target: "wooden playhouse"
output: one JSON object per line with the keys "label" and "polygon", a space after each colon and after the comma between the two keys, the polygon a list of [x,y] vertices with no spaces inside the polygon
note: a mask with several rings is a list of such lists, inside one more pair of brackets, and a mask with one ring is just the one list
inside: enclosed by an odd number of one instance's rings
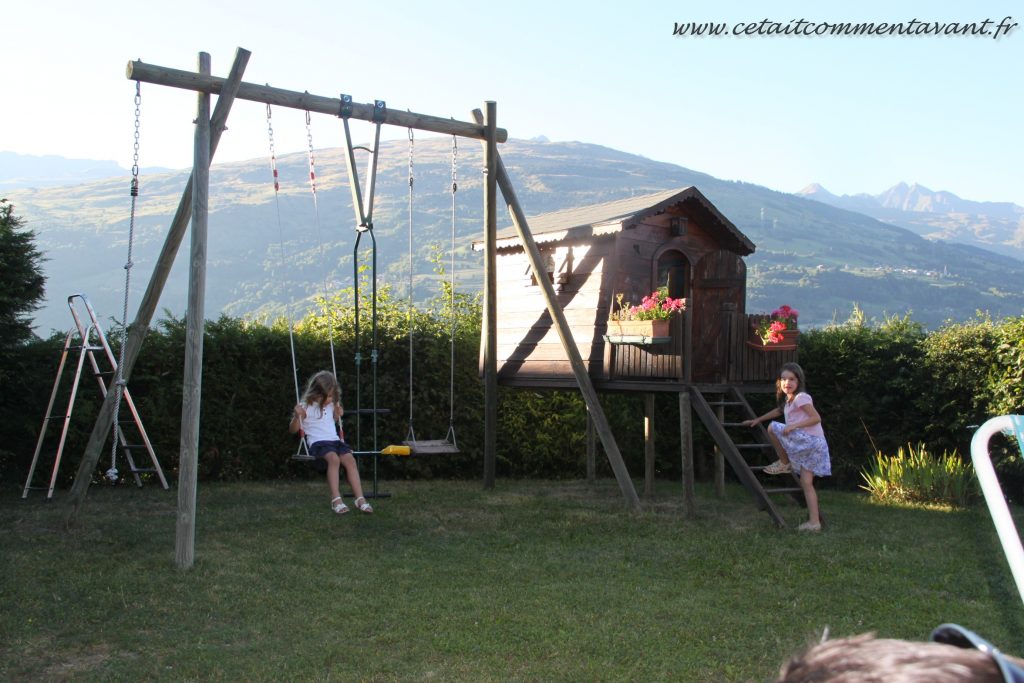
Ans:
{"label": "wooden playhouse", "polygon": [[[634,391],[650,395],[653,408],[653,392],[679,393],[682,424],[686,424],[690,404],[715,438],[717,447],[761,507],[768,508],[776,522],[782,523],[755,476],[770,447],[763,437],[749,444],[751,429],[735,430],[738,422],[753,415],[744,393],[772,391],[780,364],[797,359],[795,345],[763,346],[754,333],[761,316],[746,314],[746,267],[743,258],[755,251],[755,245],[696,188],[688,187],[530,217],[527,223],[545,272],[534,272],[522,241],[513,228],[497,233],[496,307],[498,383],[511,387],[572,388],[578,385],[570,361],[550,315],[538,277],[549,281],[594,388],[599,391]],[[629,331],[610,318],[619,301],[635,304],[660,286],[667,286],[669,297],[687,299],[686,310],[671,320],[667,331],[657,334]],[[647,479],[653,479],[653,451],[647,466]]]}

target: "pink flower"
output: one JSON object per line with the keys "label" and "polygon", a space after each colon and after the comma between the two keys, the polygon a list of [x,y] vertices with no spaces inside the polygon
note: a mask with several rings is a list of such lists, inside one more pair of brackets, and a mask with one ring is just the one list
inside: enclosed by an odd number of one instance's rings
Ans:
{"label": "pink flower", "polygon": [[756,333],[764,345],[775,344],[783,342],[783,331],[797,329],[797,323],[799,312],[787,305],[782,305],[763,318],[756,328]]}
{"label": "pink flower", "polygon": [[618,295],[616,299],[619,305],[617,317],[612,319],[631,320],[668,320],[676,311],[684,311],[686,306],[685,298],[674,299],[667,296],[667,288],[661,288],[644,297],[639,305],[631,305],[622,301],[622,295]]}

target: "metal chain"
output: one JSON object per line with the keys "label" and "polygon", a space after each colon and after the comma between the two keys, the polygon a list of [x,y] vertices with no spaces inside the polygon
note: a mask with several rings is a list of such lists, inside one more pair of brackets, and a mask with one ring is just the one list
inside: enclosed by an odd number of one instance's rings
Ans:
{"label": "metal chain", "polygon": [[451,233],[450,262],[450,355],[450,419],[449,434],[454,442],[454,404],[455,382],[455,340],[457,319],[455,307],[455,261],[456,239],[456,207],[457,179],[457,162],[458,152],[457,137],[452,135],[451,185]]}
{"label": "metal chain", "polygon": [[270,160],[273,178],[273,182],[275,194],[279,193],[279,176],[276,161],[276,156],[274,138],[274,134],[272,124],[272,116],[271,105],[267,104],[266,106],[270,156]]}
{"label": "metal chain", "polygon": [[408,132],[409,145],[408,150],[408,264],[409,274],[408,295],[409,299],[408,308],[409,362],[409,431],[408,440],[415,442],[415,435],[413,427],[414,405],[414,313],[414,305],[413,288],[414,284],[413,269],[413,211],[414,177],[414,134],[413,129],[409,127]]}
{"label": "metal chain", "polygon": [[[279,257],[281,269],[281,278],[285,278],[286,263],[279,197],[279,175],[277,166],[271,106],[268,102],[266,109],[270,159],[273,181],[279,240]],[[295,305],[294,296],[290,294],[287,314],[289,325],[289,337],[296,403],[300,402],[300,394],[292,317]]]}
{"label": "metal chain", "polygon": [[328,299],[328,288],[327,271],[324,247],[321,235],[321,227],[317,195],[314,149],[311,125],[311,113],[306,109],[305,118],[308,148],[309,178],[314,207],[315,223],[321,269],[324,305],[328,320],[329,344],[332,367],[332,372],[337,379],[337,366],[335,358],[334,333],[334,319],[332,313],[332,308]]}
{"label": "metal chain", "polygon": [[114,385],[115,399],[112,422],[111,457],[111,465],[105,475],[110,482],[116,482],[119,474],[116,466],[117,456],[117,449],[120,433],[120,408],[126,385],[124,374],[128,329],[128,304],[130,288],[130,273],[133,266],[132,255],[133,249],[136,205],[139,192],[139,164],[141,105],[141,82],[136,80],[136,90],[134,98],[134,132],[132,177],[130,185],[130,212],[127,259],[125,265],[125,280],[122,313],[122,326],[121,341]]}

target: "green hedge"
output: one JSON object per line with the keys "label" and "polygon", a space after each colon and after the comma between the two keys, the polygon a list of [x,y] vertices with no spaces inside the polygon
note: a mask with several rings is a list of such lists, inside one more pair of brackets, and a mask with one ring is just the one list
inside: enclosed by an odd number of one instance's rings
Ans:
{"label": "green hedge", "polygon": [[[860,475],[877,451],[891,453],[908,443],[926,443],[931,451],[967,453],[975,427],[994,415],[1024,412],[1024,317],[994,321],[981,317],[929,333],[906,316],[871,324],[854,316],[849,322],[802,334],[800,356],[832,450],[834,475],[829,485],[853,489],[861,483]],[[313,476],[307,467],[289,459],[297,444],[286,428],[295,395],[288,324],[253,322],[224,317],[207,323],[205,336],[199,476],[203,480],[275,479]],[[502,389],[499,394],[498,474],[516,477],[578,477],[584,474],[586,410],[578,393]],[[455,432],[461,451],[458,455],[384,460],[381,475],[386,478],[481,476],[483,433],[483,392],[478,370],[480,321],[478,301],[461,295],[455,305]],[[22,346],[1,359],[6,380],[0,400],[0,476],[5,486],[22,487],[55,374],[64,337],[57,336]],[[129,386],[169,479],[177,478],[185,324],[169,316],[149,332]],[[449,429],[451,308],[444,296],[414,314],[413,426],[419,439],[443,438]],[[404,440],[409,431],[409,316],[404,303],[393,301],[386,286],[380,290],[378,325],[377,405],[392,412],[379,418],[379,446]],[[295,327],[294,338],[300,383],[317,370],[331,367],[331,339],[348,410],[357,404],[351,292],[319,304],[330,307],[331,316],[311,314]],[[643,403],[640,395],[602,395],[602,401],[629,469],[638,477],[643,470]],[[60,485],[66,486],[74,474],[99,404],[97,387],[90,377],[82,380],[61,468]],[[655,404],[659,477],[680,476],[677,401],[674,395],[659,395]],[[1005,488],[1015,499],[1024,499],[1024,470],[1015,444],[996,438],[993,453]],[[363,318],[358,397],[363,408],[371,407],[373,387],[369,347],[369,320]],[[359,425],[351,414],[346,420],[346,437],[366,450],[373,446],[371,421],[366,417]],[[696,422],[697,476],[710,476],[711,441]],[[603,457],[599,457],[599,475],[612,474]],[[96,474],[110,466],[105,453]]]}

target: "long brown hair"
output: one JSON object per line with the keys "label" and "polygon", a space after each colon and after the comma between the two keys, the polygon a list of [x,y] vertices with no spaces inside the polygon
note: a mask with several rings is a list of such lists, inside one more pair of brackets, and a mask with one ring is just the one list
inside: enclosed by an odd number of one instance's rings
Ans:
{"label": "long brown hair", "polygon": [[308,405],[316,404],[322,408],[325,403],[329,401],[336,401],[340,403],[340,386],[336,378],[332,372],[324,370],[316,373],[309,380],[302,400]]}
{"label": "long brown hair", "polygon": [[787,398],[782,389],[781,376],[783,372],[788,370],[793,373],[797,380],[798,385],[794,394],[807,391],[806,384],[805,374],[801,366],[794,362],[787,362],[780,367],[776,383],[776,392],[777,404],[780,408],[784,408]]}

